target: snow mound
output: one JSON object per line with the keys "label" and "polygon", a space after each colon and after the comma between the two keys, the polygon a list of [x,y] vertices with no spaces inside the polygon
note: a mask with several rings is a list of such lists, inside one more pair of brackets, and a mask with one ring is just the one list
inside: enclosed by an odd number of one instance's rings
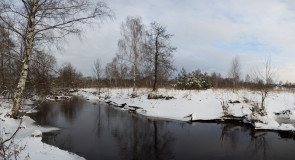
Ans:
{"label": "snow mound", "polygon": [[32,133],[32,137],[41,137],[42,136],[42,132],[40,130],[36,130]]}

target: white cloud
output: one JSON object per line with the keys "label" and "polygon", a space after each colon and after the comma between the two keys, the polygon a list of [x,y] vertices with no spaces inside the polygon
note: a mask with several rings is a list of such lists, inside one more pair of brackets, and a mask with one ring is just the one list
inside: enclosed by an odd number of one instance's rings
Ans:
{"label": "white cloud", "polygon": [[[189,70],[196,69],[201,69],[208,72],[219,72],[225,75],[228,71],[231,59],[235,56],[239,56],[242,64],[243,72],[245,75],[250,70],[251,66],[255,66],[267,55],[272,55],[273,62],[278,69],[278,80],[286,81],[287,80],[295,82],[294,70],[295,64],[293,51],[295,51],[295,2],[290,0],[226,0],[222,1],[218,0],[184,0],[180,1],[176,0],[151,0],[147,1],[141,0],[108,0],[108,3],[116,15],[116,20],[101,24],[100,27],[89,28],[81,43],[77,38],[69,37],[62,55],[58,55],[59,64],[65,61],[70,61],[86,75],[91,75],[91,66],[96,58],[100,58],[105,63],[109,62],[115,54],[117,50],[117,41],[120,36],[120,25],[129,15],[134,16],[141,16],[146,25],[152,21],[157,21],[162,24],[167,26],[168,31],[174,34],[173,40],[173,44],[179,48],[175,55],[175,63],[178,70],[183,66]],[[213,45],[214,43],[218,43],[219,47]]]}

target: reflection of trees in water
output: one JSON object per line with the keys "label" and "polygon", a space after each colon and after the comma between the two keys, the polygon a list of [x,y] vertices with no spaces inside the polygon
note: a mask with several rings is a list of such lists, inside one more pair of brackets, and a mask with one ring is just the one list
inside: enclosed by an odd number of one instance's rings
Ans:
{"label": "reflection of trees in water", "polygon": [[[132,116],[132,128],[131,126],[125,129],[125,134],[130,135],[125,138],[118,135],[115,137],[119,140],[120,146],[125,151],[120,153],[127,159],[173,159],[174,157],[172,153],[170,148],[171,144],[174,140],[172,133],[166,130],[164,132],[160,129],[164,128],[163,123],[146,119],[142,119]],[[127,146],[131,146],[128,149]],[[130,152],[133,155],[129,155]]]}
{"label": "reflection of trees in water", "polygon": [[66,119],[71,121],[76,118],[77,114],[81,108],[82,104],[83,101],[77,97],[73,97],[72,99],[68,100],[62,102],[60,106],[61,113],[63,114]]}
{"label": "reflection of trees in water", "polygon": [[51,102],[47,102],[43,104],[39,107],[39,111],[36,113],[29,114],[31,115],[29,116],[41,125],[52,125],[59,115],[60,114],[68,120],[71,121],[76,118],[76,117],[78,113],[81,108],[82,104],[81,105],[82,102],[83,101],[76,97],[74,97],[74,98],[60,102],[58,102],[58,104]]}
{"label": "reflection of trees in water", "polygon": [[279,131],[278,133],[278,137],[279,136],[283,139],[293,139],[295,142],[295,133],[293,132],[289,132]]}
{"label": "reflection of trees in water", "polygon": [[[100,113],[106,110],[101,108],[101,103],[99,102],[96,104],[94,104],[98,106],[98,111],[96,117],[96,122],[95,120],[96,125],[94,125],[94,127],[93,131],[100,137],[101,134],[103,130],[104,124],[102,123],[102,119],[105,119],[105,116],[104,118],[103,113]],[[103,116],[103,118],[101,118],[102,116]]]}
{"label": "reflection of trees in water", "polygon": [[251,129],[244,127],[237,126],[236,124],[226,123],[222,124],[221,123],[222,130],[220,138],[221,142],[227,142],[231,144],[232,149],[234,149],[237,147],[238,147],[239,136],[239,132],[243,133],[247,133],[248,132],[251,137],[250,142],[247,148],[250,157],[254,157],[261,152],[262,154],[263,159],[267,159],[267,151],[269,150],[269,146],[266,138],[267,134],[268,133],[262,132],[258,132],[253,129]]}
{"label": "reflection of trees in water", "polygon": [[36,113],[34,113],[30,114],[30,117],[41,125],[48,125],[52,123],[56,118],[58,114],[58,110],[54,107],[55,104],[48,102],[47,102],[43,104],[39,107],[39,111]]}
{"label": "reflection of trees in water", "polygon": [[[157,125],[159,122],[153,121],[154,131],[154,148],[156,159],[173,159],[175,158],[169,147],[173,144],[171,144],[175,139],[172,135],[172,133],[167,131],[163,133],[159,132],[158,129]],[[162,126],[160,122],[159,126],[160,126],[160,129],[164,127]]]}
{"label": "reflection of trees in water", "polygon": [[236,148],[237,146],[238,136],[237,131],[238,131],[240,127],[237,128],[237,126],[233,124],[227,123],[223,123],[225,124],[221,124],[222,130],[220,138],[221,142],[225,141],[229,141],[231,145],[232,148]]}
{"label": "reflection of trees in water", "polygon": [[251,152],[253,156],[259,154],[260,150],[262,153],[263,159],[267,159],[267,150],[269,150],[270,149],[268,143],[267,139],[266,138],[267,133],[263,132],[257,132],[254,130],[253,129],[250,133],[251,137],[251,140],[249,146],[247,147],[251,149],[248,150],[251,150],[252,148],[252,152]]}
{"label": "reflection of trees in water", "polygon": [[[99,123],[102,119],[98,120],[97,124],[99,127],[98,131],[104,129],[108,129],[117,140],[120,151],[120,153],[123,157],[123,159],[173,159],[174,157],[172,152],[170,148],[174,139],[171,132],[165,129],[164,128],[166,123],[164,122],[150,120],[146,118],[137,117],[133,115],[127,113],[115,111],[113,108],[103,107],[103,110],[105,110],[106,114],[105,120],[107,120],[107,123]],[[104,113],[99,117],[103,118]],[[103,126],[105,124],[108,126]]]}
{"label": "reflection of trees in water", "polygon": [[[177,130],[189,131],[193,133],[198,133],[198,130],[194,130],[185,123],[179,122],[176,129],[174,122],[160,120],[158,121],[139,116],[106,106],[104,103],[100,103],[96,106],[91,106],[87,103],[74,99],[60,107],[55,104],[44,104],[37,115],[42,117],[43,123],[48,124],[46,121],[55,120],[61,118],[58,122],[63,124],[66,119],[62,118],[66,115],[71,118],[77,118],[72,126],[79,128],[64,129],[57,135],[48,135],[44,134],[43,138],[45,142],[73,152],[91,157],[106,155],[110,153],[125,159],[175,159],[172,146],[179,143],[175,140],[174,136],[179,134],[173,132]],[[221,156],[228,157],[239,157],[245,159],[242,156],[249,157],[249,159],[270,158],[265,155],[270,151],[267,141],[269,136],[261,132],[256,132],[252,129],[229,123],[224,123],[219,125],[221,128],[220,142],[225,144],[221,149],[217,147],[215,148],[223,152]],[[205,138],[213,138],[214,142],[209,140],[213,145],[216,143],[215,138],[217,129],[213,128],[214,135],[205,136]],[[90,150],[94,148],[102,148],[99,153],[94,153]],[[94,107],[92,108],[80,111],[81,107]],[[213,131],[205,128],[205,133],[210,133]],[[200,155],[197,153],[191,153],[190,149],[187,153],[194,155]],[[77,139],[83,139],[83,142],[77,141]],[[241,155],[241,150],[246,154]],[[82,112],[80,117],[78,112]],[[177,137],[181,141],[181,137]],[[70,111],[75,112],[70,114]],[[190,137],[195,139],[195,136]],[[238,152],[231,152],[236,150]],[[228,147],[230,151],[228,153]]]}

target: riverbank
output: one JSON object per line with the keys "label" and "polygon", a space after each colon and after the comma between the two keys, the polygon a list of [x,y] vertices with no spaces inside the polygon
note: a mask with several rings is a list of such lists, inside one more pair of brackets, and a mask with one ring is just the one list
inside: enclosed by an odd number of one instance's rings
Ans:
{"label": "riverbank", "polygon": [[[295,129],[295,93],[284,91],[271,91],[265,101],[266,111],[266,115],[261,115],[256,112],[252,112],[254,106],[257,106],[261,100],[261,96],[258,92],[246,90],[240,90],[233,92],[230,90],[215,90],[211,89],[198,91],[194,90],[189,91],[187,90],[161,89],[155,93],[150,92],[150,89],[137,89],[137,97],[131,98],[132,89],[103,89],[101,94],[99,96],[97,89],[91,88],[87,89],[81,89],[74,94],[90,100],[99,100],[107,102],[117,106],[122,106],[122,110],[126,110],[133,111],[139,114],[146,116],[185,121],[216,120],[222,120],[234,118],[240,118],[245,123],[252,125],[255,129],[268,130],[291,131],[292,133]],[[149,99],[152,97],[160,97],[156,99]]]}
{"label": "riverbank", "polygon": [[[43,137],[32,137],[32,133],[36,130],[43,132],[47,132],[55,130],[58,130],[58,128],[46,127],[42,127],[35,124],[31,118],[26,116],[23,120],[23,122],[20,126],[21,128],[16,135],[12,140],[5,143],[5,157],[8,159],[27,159],[38,160],[43,159],[41,160],[64,159],[85,159],[72,153],[65,151],[53,146],[46,144],[41,141]],[[5,100],[0,98],[0,135],[1,141],[9,138],[16,130],[19,127],[20,119],[13,119],[6,115],[11,111],[12,103],[13,102]],[[32,108],[29,106],[34,104],[27,100],[24,105],[26,109],[27,108]],[[3,154],[3,151],[0,152]],[[0,157],[0,159],[4,157]]]}
{"label": "riverbank", "polygon": [[[120,107],[125,111],[135,112],[144,116],[153,117],[183,121],[210,121],[215,122],[229,121],[237,119],[242,123],[249,125],[258,130],[267,130],[286,131],[294,133],[295,115],[295,98],[294,93],[283,91],[274,91],[270,93],[266,100],[266,116],[261,116],[253,114],[251,110],[256,103],[260,101],[260,95],[256,92],[245,90],[239,90],[234,93],[230,90],[211,90],[192,91],[160,89],[157,93],[153,93],[148,89],[138,89],[136,97],[131,99],[132,89],[102,89],[102,94],[98,95],[97,89],[92,88],[88,89],[81,89],[73,94],[79,96],[94,102],[103,101]],[[12,155],[10,159],[14,159],[14,152],[17,151],[17,159],[84,159],[72,153],[71,153],[41,142],[42,137],[32,137],[31,134],[36,130],[43,132],[47,132],[59,129],[36,126],[31,118],[25,116],[25,120],[20,130],[13,140],[13,143],[8,142],[4,145],[10,146],[6,153]],[[19,125],[19,119],[11,119],[5,115],[11,111],[12,102],[0,99],[0,120],[1,138],[6,139],[12,135]],[[25,108],[31,108],[33,103],[27,100],[24,104]]]}

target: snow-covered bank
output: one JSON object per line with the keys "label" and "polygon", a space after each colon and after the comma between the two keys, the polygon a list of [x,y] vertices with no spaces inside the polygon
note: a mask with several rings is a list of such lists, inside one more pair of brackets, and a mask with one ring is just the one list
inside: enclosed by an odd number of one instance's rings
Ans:
{"label": "snow-covered bank", "polygon": [[[72,153],[65,151],[53,146],[41,142],[42,137],[33,137],[31,136],[34,131],[38,130],[42,132],[46,132],[58,129],[56,128],[47,128],[35,125],[33,120],[29,117],[24,117],[23,123],[21,125],[21,129],[17,133],[13,140],[13,145],[6,151],[6,155],[12,154],[9,159],[15,159],[14,151],[20,151],[16,158],[19,159],[45,160],[58,159],[85,159]],[[20,119],[13,119],[5,116],[9,112],[10,112],[12,104],[8,101],[1,99],[0,102],[0,137],[4,140],[10,137],[16,130],[19,125]],[[9,141],[4,144],[8,147],[11,141]],[[16,149],[13,147],[17,147]],[[1,160],[1,155],[0,158]]]}
{"label": "snow-covered bank", "polygon": [[262,116],[251,111],[252,107],[260,103],[261,96],[256,92],[247,90],[239,90],[234,93],[230,90],[202,90],[198,91],[194,90],[175,90],[161,89],[155,94],[165,97],[173,97],[172,99],[166,100],[165,98],[161,99],[148,99],[148,94],[151,93],[149,89],[139,89],[137,92],[138,97],[131,98],[132,89],[104,89],[99,99],[96,89],[91,88],[89,89],[81,89],[75,94],[90,100],[105,100],[119,106],[126,103],[124,110],[134,106],[140,107],[140,109],[136,109],[136,113],[147,116],[172,119],[184,121],[193,120],[207,120],[224,119],[226,116],[243,117],[243,122],[252,124],[257,129],[284,130],[291,131],[295,131],[295,94],[291,92],[274,91],[270,93],[265,102],[267,115]]}

